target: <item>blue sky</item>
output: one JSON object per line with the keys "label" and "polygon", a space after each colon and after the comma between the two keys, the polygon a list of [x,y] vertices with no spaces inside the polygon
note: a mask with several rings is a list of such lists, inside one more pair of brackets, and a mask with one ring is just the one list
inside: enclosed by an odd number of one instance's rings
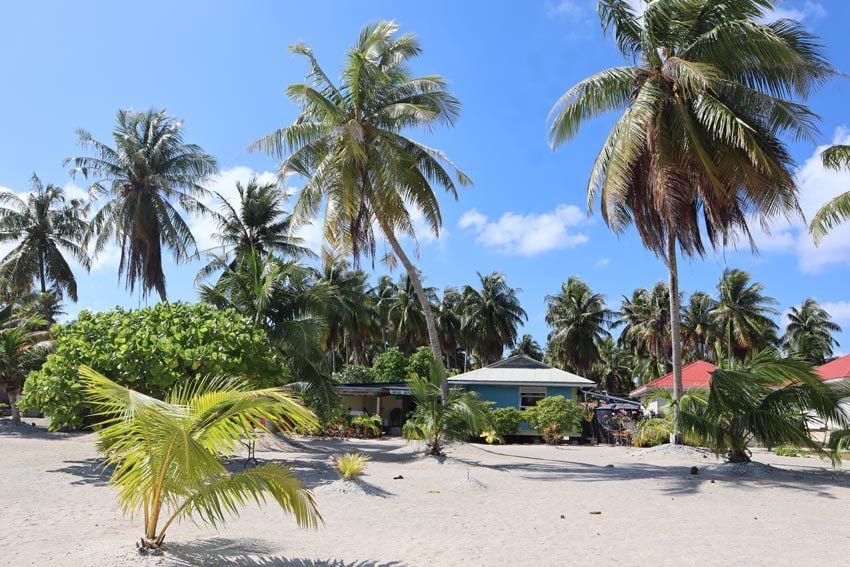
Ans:
{"label": "blue sky", "polygon": [[[420,238],[420,264],[431,286],[459,285],[476,280],[476,272],[503,271],[511,285],[522,289],[521,300],[530,317],[525,330],[545,342],[544,299],[572,274],[586,280],[616,308],[622,295],[667,277],[664,265],[642,247],[634,231],[615,237],[598,217],[585,216],[586,177],[613,116],[594,121],[569,145],[553,153],[545,139],[547,114],[562,92],[587,75],[622,62],[612,43],[601,35],[592,0],[455,1],[405,2],[360,0],[356,2],[146,2],[135,7],[115,2],[18,2],[7,5],[0,23],[0,76],[4,77],[0,108],[0,186],[23,193],[34,171],[46,182],[69,185],[71,192],[86,188],[83,178],[71,181],[61,159],[79,153],[73,130],[82,126],[107,142],[117,108],[165,107],[185,122],[186,137],[218,158],[222,171],[213,188],[231,193],[235,180],[274,171],[276,162],[244,151],[255,138],[292,121],[297,111],[283,94],[286,85],[304,78],[305,61],[287,52],[287,46],[300,40],[311,45],[324,68],[333,74],[364,23],[391,18],[419,36],[425,52],[414,64],[414,72],[444,74],[464,108],[456,127],[416,137],[443,150],[475,180],[457,202],[443,198],[444,230],[439,239]],[[771,236],[756,234],[761,254],[732,250],[680,263],[683,290],[712,290],[725,266],[746,268],[780,301],[782,310],[811,296],[824,303],[846,330],[839,338],[842,352],[850,352],[850,225],[837,231],[819,248],[814,248],[798,223],[776,225]],[[839,0],[791,0],[780,3],[776,14],[799,18],[821,37],[835,66],[850,72],[849,3]],[[115,252],[107,250],[90,274],[79,273],[80,302],[67,311],[140,305],[117,281]],[[823,171],[816,158],[818,148],[808,142],[791,146],[800,165],[801,203],[809,216],[827,198],[850,188],[850,175]],[[836,78],[810,102],[823,119],[818,144],[849,139],[850,113],[847,106],[850,78]],[[193,278],[200,263],[167,268],[169,298],[194,300]],[[213,227],[197,219],[192,223],[203,246]]]}

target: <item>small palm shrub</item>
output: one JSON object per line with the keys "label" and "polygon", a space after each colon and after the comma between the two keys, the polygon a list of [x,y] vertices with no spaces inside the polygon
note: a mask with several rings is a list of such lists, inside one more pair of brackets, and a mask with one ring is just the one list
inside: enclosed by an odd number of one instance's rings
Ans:
{"label": "small palm shrub", "polygon": [[549,445],[557,445],[563,440],[562,427],[559,423],[551,423],[543,428],[542,435],[544,442]]}
{"label": "small palm shrub", "polygon": [[189,516],[215,527],[238,513],[238,508],[249,502],[264,503],[270,497],[301,526],[314,527],[321,521],[313,497],[287,467],[274,463],[265,464],[237,473],[230,473],[220,461],[218,456],[238,454],[244,439],[256,439],[271,422],[280,430],[290,433],[297,426],[309,427],[316,422],[313,415],[280,389],[251,390],[242,382],[223,379],[199,379],[175,388],[163,401],[121,386],[87,367],[81,367],[80,374],[86,400],[102,420],[98,426],[98,449],[113,468],[110,483],[118,492],[119,501],[125,513],[143,511],[144,533],[141,543],[144,549],[161,548],[168,528],[176,521]]}
{"label": "small palm shrub", "polygon": [[356,436],[366,438],[380,436],[383,424],[382,418],[378,415],[360,415],[352,418],[350,424]]}
{"label": "small palm shrub", "polygon": [[487,444],[492,444],[496,443],[500,444],[504,443],[504,439],[499,435],[495,429],[489,429],[484,431],[480,434],[480,438],[484,439]]}
{"label": "small palm shrub", "polygon": [[369,456],[357,453],[350,453],[339,456],[334,456],[332,459],[334,464],[344,481],[353,481],[363,474],[366,468],[366,462],[371,459]]}
{"label": "small palm shrub", "polygon": [[632,444],[636,447],[651,447],[669,442],[670,435],[673,429],[671,420],[663,418],[651,418],[640,422],[636,427],[632,436]]}
{"label": "small palm shrub", "polygon": [[831,431],[829,438],[829,448],[833,450],[846,450],[850,445],[850,429]]}

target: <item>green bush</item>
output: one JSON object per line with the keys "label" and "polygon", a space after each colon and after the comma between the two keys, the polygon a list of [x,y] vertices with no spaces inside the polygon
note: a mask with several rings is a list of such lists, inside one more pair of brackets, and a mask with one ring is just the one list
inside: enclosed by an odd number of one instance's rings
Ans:
{"label": "green bush", "polygon": [[285,383],[288,374],[269,345],[265,334],[232,310],[222,310],[203,303],[161,303],[139,310],[116,309],[97,313],[82,311],[75,322],[56,330],[56,352],[50,355],[41,370],[30,375],[25,383],[21,410],[42,412],[51,416],[51,430],[79,428],[84,424],[85,409],[81,382],[78,376],[78,366],[86,365],[124,385],[143,393],[161,398],[182,381],[206,375],[243,376],[255,387],[264,387]]}
{"label": "green bush", "polygon": [[586,415],[586,411],[580,406],[571,400],[567,400],[564,396],[551,396],[538,401],[535,407],[524,410],[523,416],[531,428],[541,433],[554,423],[557,427],[557,431],[563,434],[567,434],[580,431],[582,421]]}
{"label": "green bush", "polygon": [[377,356],[373,364],[373,368],[377,382],[388,383],[396,383],[405,382],[409,375],[407,370],[408,362],[403,353],[397,347],[392,347]]}
{"label": "green bush", "polygon": [[523,415],[521,411],[514,407],[504,407],[490,410],[490,419],[493,425],[493,429],[498,436],[504,439],[507,436],[515,435],[518,433],[520,424],[523,420]]}
{"label": "green bush", "polygon": [[377,381],[375,370],[366,366],[356,365],[346,365],[338,372],[333,375],[333,380],[338,383],[343,384],[372,383]]}
{"label": "green bush", "polygon": [[668,443],[673,429],[671,420],[663,418],[651,418],[638,423],[632,435],[632,444],[636,447],[650,447],[663,444]]}
{"label": "green bush", "polygon": [[850,429],[846,429],[844,430],[838,430],[830,432],[829,441],[829,448],[836,451],[839,447],[843,450],[850,448]]}
{"label": "green bush", "polygon": [[803,455],[802,451],[799,448],[787,445],[776,447],[773,451],[775,455],[779,456],[788,457],[799,457]]}
{"label": "green bush", "polygon": [[435,367],[435,359],[429,346],[420,347],[410,356],[406,370],[408,375],[411,373],[421,377],[430,377]]}

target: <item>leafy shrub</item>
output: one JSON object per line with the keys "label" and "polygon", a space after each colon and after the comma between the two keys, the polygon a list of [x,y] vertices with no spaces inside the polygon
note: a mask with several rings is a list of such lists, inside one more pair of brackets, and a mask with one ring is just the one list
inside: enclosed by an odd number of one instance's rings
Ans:
{"label": "leafy shrub", "polygon": [[41,370],[30,375],[25,384],[22,410],[43,412],[51,417],[51,429],[79,428],[83,425],[86,408],[78,370],[81,365],[86,365],[139,392],[161,398],[176,385],[186,380],[208,375],[244,376],[254,388],[283,384],[288,374],[269,345],[265,334],[231,309],[222,310],[203,303],[160,303],[140,310],[115,309],[97,313],[82,311],[76,321],[56,331],[56,352],[48,357]]}
{"label": "leafy shrub", "polygon": [[429,346],[420,347],[410,356],[406,370],[408,375],[413,374],[422,377],[426,377],[430,376],[434,369],[435,365],[435,359]]}
{"label": "leafy shrub", "polygon": [[403,382],[407,380],[408,376],[407,367],[408,363],[406,358],[402,352],[396,347],[392,347],[377,356],[373,364],[373,369],[375,373],[375,378],[377,382],[387,383],[394,382]]}
{"label": "leafy shrub", "polygon": [[338,372],[333,375],[334,381],[341,384],[347,384],[370,383],[377,381],[375,370],[366,366],[356,365],[346,365]]}
{"label": "leafy shrub", "polygon": [[850,445],[850,429],[843,430],[838,430],[830,432],[829,443],[829,448],[832,450],[840,449],[845,451]]}
{"label": "leafy shrub", "polygon": [[673,429],[671,420],[663,418],[650,418],[638,423],[632,435],[632,444],[636,447],[650,447],[663,444],[668,443]]}
{"label": "leafy shrub", "polygon": [[514,407],[505,407],[490,410],[490,418],[495,432],[499,437],[504,438],[507,436],[516,435],[519,430],[519,425],[523,420],[523,415],[521,411]]}
{"label": "leafy shrub", "polygon": [[355,434],[360,437],[375,437],[380,436],[383,424],[382,418],[378,415],[359,415],[361,416],[356,416],[351,419],[351,426],[354,430]]}
{"label": "leafy shrub", "polygon": [[787,445],[776,447],[773,451],[775,455],[779,456],[788,457],[798,457],[802,456],[802,452],[799,448]]}
{"label": "leafy shrub", "polygon": [[357,453],[350,453],[339,456],[334,456],[332,459],[334,464],[341,475],[344,481],[352,481],[357,479],[365,471],[366,467],[365,463],[371,459],[369,456]]}
{"label": "leafy shrub", "polygon": [[554,424],[559,434],[566,434],[580,430],[582,421],[587,413],[579,405],[563,396],[551,396],[538,401],[536,406],[524,410],[523,416],[531,428],[541,432]]}

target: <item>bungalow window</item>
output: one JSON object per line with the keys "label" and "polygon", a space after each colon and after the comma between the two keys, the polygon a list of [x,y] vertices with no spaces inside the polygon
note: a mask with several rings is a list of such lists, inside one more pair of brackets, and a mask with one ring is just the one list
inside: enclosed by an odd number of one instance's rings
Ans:
{"label": "bungalow window", "polygon": [[541,400],[546,397],[546,387],[527,387],[520,387],[520,409],[523,410],[534,406]]}

